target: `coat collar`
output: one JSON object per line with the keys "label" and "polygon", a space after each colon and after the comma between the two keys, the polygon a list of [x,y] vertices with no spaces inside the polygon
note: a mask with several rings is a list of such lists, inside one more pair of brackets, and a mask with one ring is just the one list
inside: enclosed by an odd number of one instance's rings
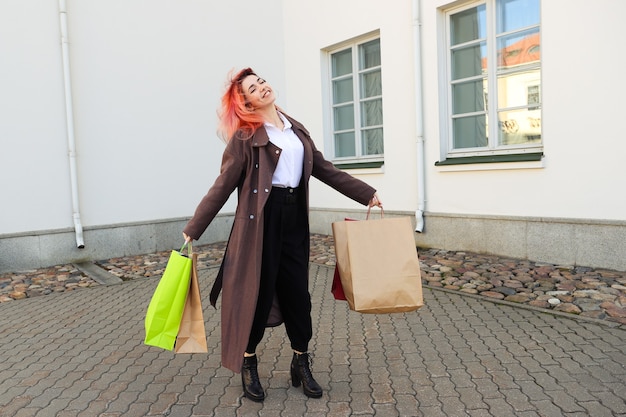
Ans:
{"label": "coat collar", "polygon": [[267,146],[269,142],[269,137],[264,126],[261,126],[261,127],[257,129],[251,138],[252,143],[251,141],[253,147],[260,147]]}
{"label": "coat collar", "polygon": [[[253,148],[254,147],[260,147],[267,146],[269,142],[269,136],[268,136],[265,128],[262,126],[257,129],[251,138]],[[289,121],[292,125],[292,129],[296,132],[298,130],[302,132],[305,137],[310,136],[310,135],[306,128],[302,124],[285,113],[281,112]]]}
{"label": "coat collar", "polygon": [[299,130],[303,132],[306,136],[310,136],[310,135],[307,129],[299,122],[288,115],[284,113],[282,113],[292,124],[292,128],[294,131]]}

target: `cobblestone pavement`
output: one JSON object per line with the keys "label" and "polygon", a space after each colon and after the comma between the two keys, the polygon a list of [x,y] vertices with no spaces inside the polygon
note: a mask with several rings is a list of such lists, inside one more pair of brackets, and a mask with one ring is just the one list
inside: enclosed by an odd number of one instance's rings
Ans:
{"label": "cobblestone pavement", "polygon": [[626,416],[626,330],[617,323],[533,308],[444,289],[424,288],[425,306],[416,312],[386,315],[366,315],[349,311],[345,302],[336,302],[330,294],[333,266],[313,263],[310,270],[314,331],[311,350],[314,354],[313,373],[325,391],[322,399],[310,399],[289,384],[290,347],[282,326],[268,330],[258,351],[260,379],[268,394],[264,403],[254,403],[242,397],[240,376],[220,367],[219,312],[205,302],[218,267],[205,264],[200,271],[209,354],[175,354],[142,344],[144,311],[158,282],[158,276],[123,281],[118,285],[101,285],[0,304],[0,415],[37,417],[194,416],[493,416],[549,417],[554,416]]}

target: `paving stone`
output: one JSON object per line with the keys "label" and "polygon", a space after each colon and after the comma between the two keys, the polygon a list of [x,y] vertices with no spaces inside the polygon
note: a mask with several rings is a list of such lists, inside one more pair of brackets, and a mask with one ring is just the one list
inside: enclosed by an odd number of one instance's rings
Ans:
{"label": "paving stone", "polygon": [[[425,286],[425,306],[416,312],[390,315],[363,315],[349,311],[345,302],[335,301],[330,293],[333,265],[313,263],[310,270],[314,325],[314,374],[325,390],[322,399],[310,399],[290,385],[288,372],[290,348],[282,326],[268,331],[259,351],[261,377],[269,395],[264,403],[254,403],[242,397],[240,377],[219,366],[219,310],[204,307],[210,354],[179,355],[142,345],[143,316],[158,275],[145,276],[149,268],[157,271],[158,263],[136,263],[138,267],[129,269],[134,275],[119,285],[101,285],[0,304],[1,351],[13,353],[0,367],[0,416],[26,415],[63,417],[94,414],[100,417],[164,415],[188,416],[303,415],[366,415],[389,416],[408,415],[414,407],[418,416],[498,416],[625,415],[624,368],[626,333],[617,321],[599,320],[529,308],[522,303],[506,303]],[[495,273],[503,283],[515,276],[514,269],[524,270],[527,276],[542,277],[540,286],[549,287],[556,276],[583,274],[580,269],[565,269],[463,253],[435,253],[441,264],[473,279]],[[201,278],[201,291],[205,300],[219,264],[205,255]],[[616,277],[608,273],[604,278],[587,269],[583,285],[598,285]],[[421,256],[422,263],[430,263],[428,256]]]}
{"label": "paving stone", "polygon": [[597,392],[593,394],[599,399],[601,404],[606,407],[610,409],[614,414],[618,415],[622,415],[626,414],[626,400],[623,395],[624,395],[624,384],[613,387],[613,391]]}

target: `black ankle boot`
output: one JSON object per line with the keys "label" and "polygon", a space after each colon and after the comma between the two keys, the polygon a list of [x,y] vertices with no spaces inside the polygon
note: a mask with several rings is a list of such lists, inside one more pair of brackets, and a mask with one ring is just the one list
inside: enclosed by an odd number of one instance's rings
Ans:
{"label": "black ankle boot", "polygon": [[241,374],[244,394],[247,398],[257,402],[261,402],[265,399],[265,394],[259,380],[257,365],[257,358],[256,355],[244,358]]}
{"label": "black ankle boot", "polygon": [[310,368],[310,357],[308,353],[298,354],[294,352],[294,354],[291,365],[291,373],[292,385],[295,387],[299,387],[302,382],[303,387],[303,391],[306,396],[313,398],[318,398],[322,396],[322,389],[313,377]]}

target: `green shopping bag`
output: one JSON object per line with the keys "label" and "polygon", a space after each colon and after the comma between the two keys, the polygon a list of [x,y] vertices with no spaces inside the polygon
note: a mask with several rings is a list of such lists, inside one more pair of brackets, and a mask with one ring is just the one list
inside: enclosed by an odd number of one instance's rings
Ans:
{"label": "green shopping bag", "polygon": [[188,256],[182,253],[186,243],[179,251],[172,251],[165,270],[153,295],[147,310],[145,320],[145,344],[169,350],[173,349],[179,329],[186,299],[189,290],[192,266],[191,243],[188,247]]}

